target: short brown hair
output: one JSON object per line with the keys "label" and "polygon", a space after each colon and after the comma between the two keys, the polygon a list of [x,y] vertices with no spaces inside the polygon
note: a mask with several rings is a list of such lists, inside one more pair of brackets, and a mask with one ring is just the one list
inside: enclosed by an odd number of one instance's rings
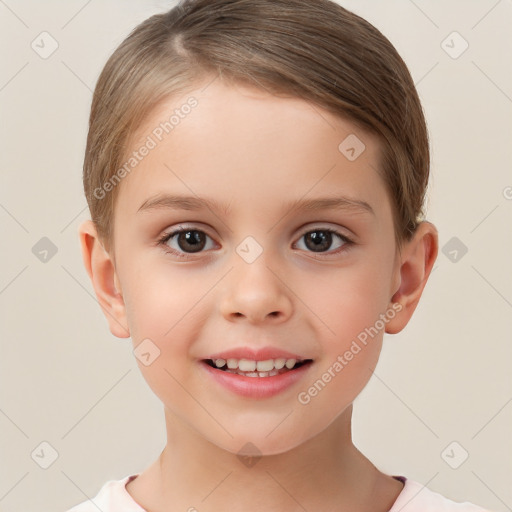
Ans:
{"label": "short brown hair", "polygon": [[420,101],[413,81],[405,63],[387,38],[367,21],[330,0],[184,0],[167,12],[152,16],[137,26],[112,54],[99,77],[93,96],[83,171],[84,189],[92,217],[107,251],[112,247],[113,215],[118,188],[114,186],[107,196],[98,198],[98,193],[122,165],[131,137],[157,103],[171,95],[186,92],[206,78],[218,74],[228,81],[263,88],[275,94],[285,94],[312,102],[378,136],[382,149],[379,169],[392,202],[396,242],[400,245],[411,238],[420,220],[428,181],[430,164],[428,132]]}

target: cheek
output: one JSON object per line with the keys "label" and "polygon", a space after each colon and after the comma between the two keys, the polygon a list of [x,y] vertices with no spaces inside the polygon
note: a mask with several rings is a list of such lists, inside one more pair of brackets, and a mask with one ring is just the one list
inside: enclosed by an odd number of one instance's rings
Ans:
{"label": "cheek", "polygon": [[356,351],[353,344],[352,349],[347,352],[351,354],[349,361],[346,352],[340,351],[337,357],[325,362],[300,391],[297,397],[297,401],[310,418],[317,418],[322,424],[329,423],[333,420],[347,408],[361,392],[368,382],[376,365],[379,355],[382,341],[377,337],[366,348],[360,344]]}
{"label": "cheek", "polygon": [[192,326],[197,324],[195,316],[199,309],[193,307],[196,301],[187,299],[186,294],[175,292],[172,287],[156,283],[151,284],[133,295],[130,302],[130,326],[133,343],[134,355],[141,374],[153,392],[165,405],[173,410],[190,407],[190,397],[180,383],[189,382],[193,371],[194,362],[190,358],[190,341],[194,336],[194,330]]}
{"label": "cheek", "polygon": [[[190,354],[193,343],[200,335],[200,329],[207,315],[205,295],[212,284],[202,279],[196,279],[189,273],[175,271],[171,274],[164,266],[149,265],[146,271],[136,267],[130,274],[128,285],[124,287],[127,316],[138,366],[145,379],[153,390],[162,400],[169,402],[169,396],[179,397],[183,390],[177,383],[189,378],[189,374],[194,371],[195,360]],[[140,355],[149,353],[149,357]]]}
{"label": "cheek", "polygon": [[162,348],[166,351],[166,345],[173,346],[170,342],[185,326],[189,327],[196,325],[194,318],[201,310],[201,300],[211,285],[201,277],[195,277],[192,273],[175,270],[171,272],[166,265],[156,265],[151,263],[146,266],[146,270],[136,269],[131,273],[125,301],[130,330],[135,343],[145,338],[150,338],[162,343]]}
{"label": "cheek", "polygon": [[389,302],[388,290],[390,276],[383,265],[371,261],[369,259],[330,272],[302,282],[301,286],[296,286],[294,291],[307,305],[314,314],[322,334],[322,338],[330,345],[341,349],[361,332],[375,324],[381,313],[385,312]]}
{"label": "cheek", "polygon": [[380,315],[385,311],[386,303],[378,276],[370,272],[352,273],[347,271],[345,275],[340,272],[340,279],[332,280],[328,290],[318,290],[309,300],[321,321],[317,322],[319,337],[322,341],[322,357],[315,372],[301,390],[303,394],[297,397],[300,404],[308,408],[308,413],[313,417],[333,419],[343,411],[359,394],[368,382],[377,364],[382,346],[383,329],[379,321]]}

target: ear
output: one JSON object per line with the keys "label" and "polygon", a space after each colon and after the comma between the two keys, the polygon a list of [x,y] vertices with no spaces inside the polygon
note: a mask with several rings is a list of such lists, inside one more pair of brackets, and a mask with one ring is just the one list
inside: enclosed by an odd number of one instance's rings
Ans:
{"label": "ear", "polygon": [[86,220],[80,226],[78,230],[79,234],[84,265],[93,285],[98,302],[104,313],[108,322],[111,333],[115,336],[121,338],[128,338],[130,335],[127,322],[126,311],[119,280],[116,273],[114,264],[110,256],[104,248],[100,240],[94,223],[90,220]]}
{"label": "ear", "polygon": [[396,271],[396,277],[398,281],[398,288],[391,299],[391,303],[400,303],[402,308],[397,315],[386,324],[385,332],[391,334],[399,333],[408,323],[418,303],[438,254],[438,232],[434,225],[424,220],[418,226],[413,238],[404,244]]}

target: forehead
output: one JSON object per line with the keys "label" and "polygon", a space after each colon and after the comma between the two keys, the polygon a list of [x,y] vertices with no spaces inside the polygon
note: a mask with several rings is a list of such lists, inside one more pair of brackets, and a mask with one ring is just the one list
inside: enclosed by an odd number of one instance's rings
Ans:
{"label": "forehead", "polygon": [[238,85],[228,85],[217,79],[190,92],[166,100],[153,110],[131,140],[128,157],[145,146],[151,147],[121,182],[117,210],[119,215],[135,214],[142,203],[152,196],[164,192],[213,197],[220,203],[229,204],[234,208],[258,208],[263,199],[266,207],[294,201],[302,196],[341,193],[369,203],[382,202],[385,191],[378,172],[379,158],[379,142],[376,136],[363,131],[352,123],[302,99],[274,95],[264,90]]}

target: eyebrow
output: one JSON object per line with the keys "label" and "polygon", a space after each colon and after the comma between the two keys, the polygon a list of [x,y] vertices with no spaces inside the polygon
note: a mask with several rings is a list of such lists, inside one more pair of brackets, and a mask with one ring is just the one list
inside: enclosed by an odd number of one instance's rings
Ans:
{"label": "eyebrow", "polygon": [[[198,211],[208,209],[214,211],[220,212],[227,216],[230,212],[229,205],[223,205],[212,199],[191,196],[163,195],[161,194],[148,199],[139,207],[138,212],[143,212],[162,209],[179,210]],[[285,205],[286,211],[314,211],[330,209],[350,211],[356,213],[367,213],[375,215],[373,208],[367,202],[353,198],[342,196],[335,196],[306,200],[299,199]]]}

